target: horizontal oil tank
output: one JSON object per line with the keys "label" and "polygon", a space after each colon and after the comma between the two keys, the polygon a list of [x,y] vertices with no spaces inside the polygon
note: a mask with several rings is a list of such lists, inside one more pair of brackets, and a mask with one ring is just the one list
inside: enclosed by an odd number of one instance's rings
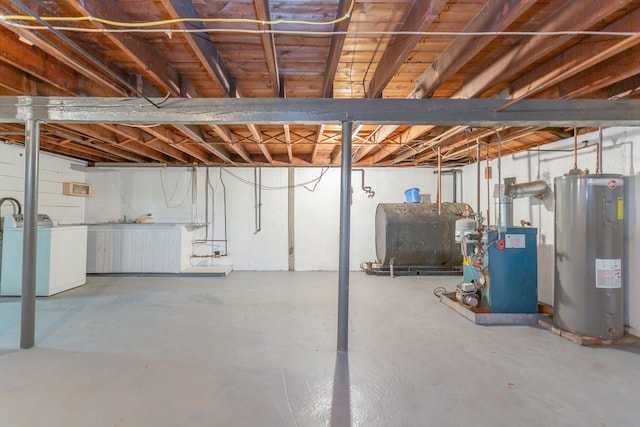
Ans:
{"label": "horizontal oil tank", "polygon": [[465,211],[472,212],[471,207],[465,203],[442,203],[440,215],[437,203],[390,203],[388,204],[379,204],[376,211],[375,228],[376,255],[379,263],[383,265],[389,265],[393,262],[394,266],[416,266],[441,267],[460,266],[462,262],[460,244],[455,242],[455,221],[460,219]]}

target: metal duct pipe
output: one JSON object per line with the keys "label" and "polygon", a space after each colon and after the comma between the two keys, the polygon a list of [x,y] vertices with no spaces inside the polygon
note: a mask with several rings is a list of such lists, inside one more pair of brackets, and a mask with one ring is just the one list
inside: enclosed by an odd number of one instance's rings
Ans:
{"label": "metal duct pipe", "polygon": [[545,181],[541,180],[536,181],[507,185],[505,189],[505,194],[513,199],[529,197],[544,197],[549,193],[550,189],[548,185]]}

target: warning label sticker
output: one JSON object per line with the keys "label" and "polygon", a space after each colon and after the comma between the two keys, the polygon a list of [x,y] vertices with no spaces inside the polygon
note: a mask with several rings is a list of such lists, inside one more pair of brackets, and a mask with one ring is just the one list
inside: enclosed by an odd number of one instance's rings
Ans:
{"label": "warning label sticker", "polygon": [[621,288],[622,284],[621,259],[595,259],[596,284],[596,288],[606,288],[610,289],[615,288]]}

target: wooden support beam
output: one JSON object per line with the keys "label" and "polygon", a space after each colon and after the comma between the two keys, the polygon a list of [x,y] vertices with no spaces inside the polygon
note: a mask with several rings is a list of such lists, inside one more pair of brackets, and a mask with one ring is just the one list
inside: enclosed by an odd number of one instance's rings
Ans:
{"label": "wooden support beam", "polygon": [[[396,35],[386,49],[377,65],[376,70],[369,84],[368,90],[366,94],[367,98],[375,98],[381,96],[384,89],[390,81],[397,71],[414,49],[418,42],[422,39],[423,35]],[[427,31],[440,14],[448,0],[432,0],[430,1],[416,1],[406,17],[402,25],[399,30],[401,32],[422,32]]]}
{"label": "wooden support beam", "polygon": [[[474,76],[455,93],[451,98],[471,98],[478,97],[485,91],[497,83],[506,80],[520,70],[525,68],[568,41],[572,36],[558,36],[552,38],[540,35],[541,36],[531,36],[515,46],[499,58],[491,63],[479,73]],[[586,0],[582,2],[568,2],[559,10],[555,13],[554,18],[544,23],[539,31],[560,31],[570,27],[575,30],[583,30],[591,27],[610,14],[623,7],[632,0]],[[575,17],[584,15],[584,9],[591,12],[577,23]],[[426,90],[422,89],[411,95],[416,98],[421,94],[427,94]],[[450,57],[447,50],[443,60],[448,62],[457,60]],[[418,132],[414,132],[416,137],[420,136]],[[459,68],[465,64],[458,64]],[[382,158],[388,157],[389,153]],[[478,17],[478,22],[482,21]]]}
{"label": "wooden support beam", "polygon": [[[550,37],[543,35],[527,37],[523,42],[516,45],[498,59],[494,60],[479,73],[474,76],[459,90],[451,97],[466,99],[478,96],[498,82],[506,81],[514,75],[569,41],[574,36],[568,35]],[[609,15],[624,7],[633,0],[582,0],[578,2],[568,2],[554,14],[553,18],[542,24],[537,31],[544,32],[561,31],[570,28],[575,31],[588,29],[599,23]],[[575,20],[578,15],[581,19]],[[586,9],[590,13],[585,13]]]}
{"label": "wooden support beam", "polygon": [[[205,70],[212,80],[220,86],[226,95],[233,98],[237,96],[236,91],[235,83],[224,63],[223,59],[208,33],[204,32],[199,34],[187,33],[182,33],[182,36],[190,47],[199,60]],[[162,5],[172,19],[178,19],[187,17],[192,18],[198,18],[199,15],[191,0],[159,0],[158,2]],[[188,27],[182,24],[179,26],[190,29],[205,29],[204,23],[198,22],[191,22]]]}
{"label": "wooden support beam", "polygon": [[[435,90],[443,83],[449,79],[491,42],[496,36],[484,36],[480,37],[457,37],[437,58],[418,80],[414,97],[419,98],[430,97]],[[489,0],[479,13],[469,22],[462,32],[466,33],[483,32],[502,32],[534,4],[537,0]]]}
{"label": "wooden support beam", "polygon": [[37,48],[28,46],[18,40],[18,35],[14,34],[3,27],[0,27],[0,60],[17,68],[24,72],[45,82],[56,88],[66,95],[74,95],[80,93],[80,89],[79,82],[81,78],[75,71],[48,56],[45,52]]}
{"label": "wooden support beam", "polygon": [[285,140],[287,147],[287,153],[289,161],[289,163],[292,163],[293,161],[292,144],[290,127],[287,123],[284,126],[284,132]]}
{"label": "wooden support beam", "polygon": [[311,163],[315,165],[315,162],[320,143],[323,137],[325,126],[326,125],[320,125],[317,130],[315,135],[313,148],[312,150],[311,159]]}
{"label": "wooden support beam", "polygon": [[[278,96],[281,90],[281,84],[277,59],[273,33],[262,32],[260,35],[265,56],[269,77],[268,85],[272,87],[273,91],[273,96]],[[256,18],[261,21],[270,21],[271,19],[269,11],[269,0],[254,0],[254,7],[256,14]],[[258,28],[263,31],[272,29],[270,25],[259,24]]]}
{"label": "wooden support beam", "polygon": [[[332,97],[333,87],[333,83],[343,48],[347,30],[349,25],[350,19],[346,19],[334,24],[330,47],[325,69],[321,97],[328,98]],[[336,18],[338,18],[346,15],[349,9],[352,0],[339,0]]]}
{"label": "wooden support beam", "polygon": [[[622,38],[612,38],[604,39],[600,36],[592,36],[587,38],[556,56],[539,67],[519,78],[510,85],[510,98],[517,100],[535,95],[575,75],[607,60],[624,51],[640,44],[640,33],[634,36]],[[603,29],[602,32],[630,32],[637,31],[640,20],[640,9],[636,9]]]}
{"label": "wooden support beam", "polygon": [[118,158],[116,161],[120,161],[120,159],[132,162],[143,162],[145,159],[139,156],[133,155],[128,151],[122,149],[118,146],[113,144],[100,141],[85,140],[80,134],[77,135],[72,133],[68,130],[59,125],[47,125],[45,129],[52,128],[51,132],[58,136],[75,142],[79,144],[93,148]]}
{"label": "wooden support beam", "polygon": [[100,124],[100,126],[113,131],[117,135],[119,135],[125,139],[128,144],[127,146],[130,147],[132,142],[136,142],[142,145],[172,158],[172,162],[175,160],[180,163],[190,163],[189,159],[184,153],[161,140],[157,137],[149,140],[142,129],[122,125],[106,124]]}
{"label": "wooden support beam", "polygon": [[[134,35],[119,33],[106,32],[102,34],[119,48],[130,59],[142,70],[148,75],[153,84],[165,93],[169,93],[175,96],[180,96],[180,89],[181,77],[163,58],[158,50]],[[127,22],[132,20],[129,16],[125,15],[115,2],[95,0],[69,0],[68,4],[72,7],[82,16],[96,16],[107,17],[115,21]],[[102,24],[92,20],[92,25],[97,28],[107,28]]]}
{"label": "wooden support beam", "polygon": [[577,74],[570,79],[565,80],[547,90],[538,93],[535,97],[545,98],[549,96],[560,98],[574,98],[585,97],[591,93],[602,89],[606,87],[632,77],[640,73],[640,61],[637,59],[640,54],[640,46],[635,46],[611,58],[607,61],[597,67],[590,68]]}

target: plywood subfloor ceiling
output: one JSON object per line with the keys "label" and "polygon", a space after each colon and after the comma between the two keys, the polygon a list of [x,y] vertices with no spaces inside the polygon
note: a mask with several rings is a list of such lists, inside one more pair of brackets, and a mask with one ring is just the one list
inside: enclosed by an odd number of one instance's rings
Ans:
{"label": "plywood subfloor ceiling", "polygon": [[[505,98],[505,102],[531,99],[639,97],[640,93],[640,1],[618,0],[459,0],[225,0],[65,0],[0,0],[0,95],[79,96],[305,98]],[[114,125],[42,125],[41,149],[93,162],[117,162],[216,165],[340,165],[341,131],[338,125],[216,125],[190,127],[150,123],[146,126]],[[481,159],[496,157],[498,139],[504,155],[572,136],[575,129],[538,127],[477,129],[466,126],[367,126],[354,128],[352,159],[355,166],[396,166],[435,165],[440,150],[443,165],[467,164],[476,161],[476,143],[481,145]],[[10,143],[23,143],[23,125],[1,125],[0,138]],[[578,134],[594,129],[577,129]]]}

